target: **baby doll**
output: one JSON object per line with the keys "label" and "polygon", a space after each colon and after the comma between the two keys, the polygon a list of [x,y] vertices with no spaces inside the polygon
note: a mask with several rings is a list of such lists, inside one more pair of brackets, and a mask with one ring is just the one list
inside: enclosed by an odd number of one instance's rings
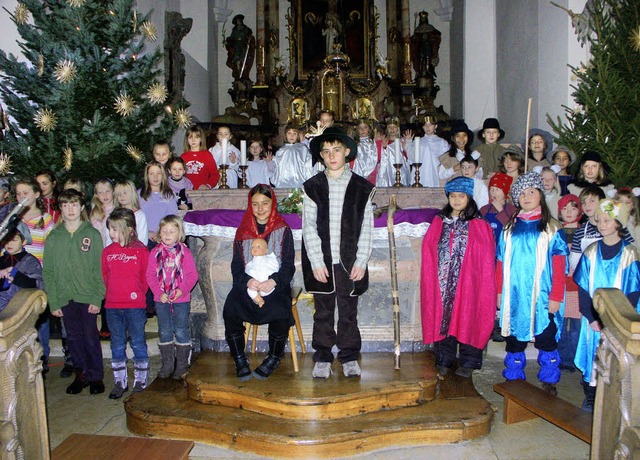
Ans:
{"label": "baby doll", "polygon": [[[258,238],[253,240],[251,246],[252,260],[248,262],[245,268],[245,273],[258,281],[263,282],[268,280],[270,275],[279,271],[280,265],[274,253],[268,251],[268,243],[263,239]],[[270,292],[257,291],[247,288],[247,293],[260,308],[265,304],[263,297],[273,293],[273,288]]]}

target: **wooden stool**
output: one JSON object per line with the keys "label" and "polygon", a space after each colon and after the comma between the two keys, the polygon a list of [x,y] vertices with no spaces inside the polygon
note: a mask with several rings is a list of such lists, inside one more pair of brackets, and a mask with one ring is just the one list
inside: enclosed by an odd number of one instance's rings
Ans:
{"label": "wooden stool", "polygon": [[[306,346],[304,340],[297,307],[297,302],[301,289],[296,287],[292,293],[292,312],[294,319],[295,327],[297,331],[299,341],[302,353],[306,355]],[[259,325],[255,324],[245,323],[245,343],[248,343],[248,339],[251,328],[253,328],[251,351],[252,353],[256,353],[258,328]],[[299,369],[293,327],[289,328],[289,341],[295,373],[299,371]]]}

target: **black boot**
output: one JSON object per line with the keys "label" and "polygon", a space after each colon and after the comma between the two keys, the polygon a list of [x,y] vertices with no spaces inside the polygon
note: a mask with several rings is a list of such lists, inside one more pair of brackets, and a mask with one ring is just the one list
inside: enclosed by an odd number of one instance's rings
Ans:
{"label": "black boot", "polygon": [[69,350],[68,350],[66,338],[61,338],[62,345],[62,349],[64,356],[64,363],[63,367],[60,372],[60,378],[67,378],[73,375],[74,370],[73,363]]}
{"label": "black boot", "polygon": [[228,336],[226,338],[230,351],[230,352],[235,364],[237,377],[241,381],[246,381],[251,379],[252,374],[249,363],[245,353],[245,341],[243,333],[238,335]]}
{"label": "black boot", "polygon": [[253,375],[260,380],[266,380],[279,365],[284,354],[284,350],[288,336],[276,337],[269,335],[269,352],[267,358],[253,371]]}
{"label": "black boot", "polygon": [[588,382],[582,381],[583,390],[585,395],[581,408],[583,410],[592,414],[594,410],[595,397],[596,393],[596,386],[590,386]]}

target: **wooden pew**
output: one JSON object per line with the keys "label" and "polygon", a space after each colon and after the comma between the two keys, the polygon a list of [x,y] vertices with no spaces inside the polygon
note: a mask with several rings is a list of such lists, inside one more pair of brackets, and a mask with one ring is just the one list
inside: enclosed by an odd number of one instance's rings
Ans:
{"label": "wooden pew", "polygon": [[564,400],[548,394],[543,390],[523,380],[512,380],[494,384],[493,390],[504,397],[503,421],[507,424],[515,423],[540,417],[557,426],[586,442],[591,444],[592,426],[592,415]]}
{"label": "wooden pew", "polygon": [[187,460],[195,442],[152,438],[130,437],[110,436],[86,434],[72,434],[53,450],[51,454],[51,460],[68,460],[107,459],[130,459],[135,458],[147,460]]}

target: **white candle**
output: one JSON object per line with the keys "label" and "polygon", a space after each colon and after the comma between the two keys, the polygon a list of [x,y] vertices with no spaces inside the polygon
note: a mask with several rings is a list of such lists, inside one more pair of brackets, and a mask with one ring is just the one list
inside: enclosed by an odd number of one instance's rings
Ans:
{"label": "white candle", "polygon": [[222,155],[222,164],[224,165],[228,164],[228,139],[222,139],[221,143]]}
{"label": "white candle", "polygon": [[420,163],[420,138],[416,137],[414,139],[414,163]]}
{"label": "white candle", "polygon": [[394,143],[395,145],[395,164],[401,164],[401,150],[400,139],[395,139]]}
{"label": "white candle", "polygon": [[246,140],[242,140],[240,141],[241,153],[241,160],[240,158],[241,163],[239,163],[243,166],[245,166],[247,163],[246,144]]}

